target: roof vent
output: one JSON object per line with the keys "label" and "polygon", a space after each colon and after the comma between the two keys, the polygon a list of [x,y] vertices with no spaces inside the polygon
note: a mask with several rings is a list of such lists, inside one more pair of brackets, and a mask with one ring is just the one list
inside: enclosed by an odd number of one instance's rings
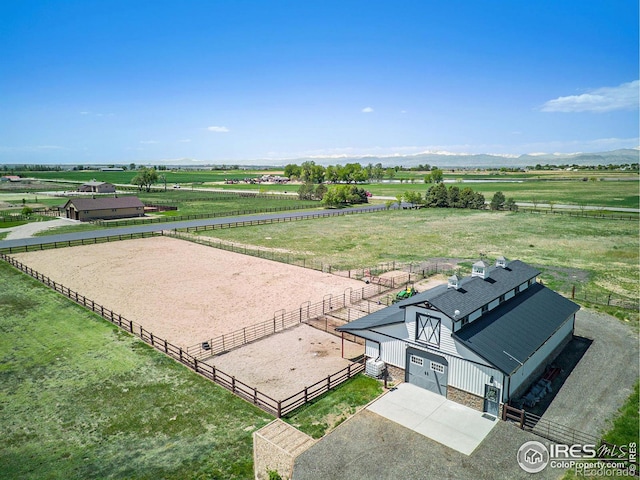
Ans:
{"label": "roof vent", "polygon": [[497,267],[506,268],[508,260],[503,256],[499,256],[496,260],[495,266]]}
{"label": "roof vent", "polygon": [[458,276],[455,274],[448,278],[448,283],[447,288],[453,288],[457,290],[459,287],[459,280]]}
{"label": "roof vent", "polygon": [[489,265],[482,260],[479,261],[473,264],[472,268],[472,272],[471,276],[474,277],[479,277],[484,279],[488,277],[489,271]]}

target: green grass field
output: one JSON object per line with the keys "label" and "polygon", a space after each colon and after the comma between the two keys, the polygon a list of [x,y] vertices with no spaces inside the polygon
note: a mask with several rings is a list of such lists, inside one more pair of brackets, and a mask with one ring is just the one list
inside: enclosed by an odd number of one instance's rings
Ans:
{"label": "green grass field", "polygon": [[543,271],[541,278],[552,287],[566,292],[576,283],[587,287],[595,292],[609,292],[637,301],[638,296],[639,226],[637,222],[519,213],[442,209],[424,209],[420,210],[385,211],[369,214],[327,218],[315,220],[201,232],[200,234],[245,244],[290,250],[293,257],[299,252],[311,252],[305,256],[340,269],[359,268],[389,261],[419,262],[430,258],[451,257],[470,261],[479,258],[481,253],[493,258],[501,254],[511,259],[518,259],[540,266]]}
{"label": "green grass field", "polygon": [[253,478],[251,433],[271,420],[270,416],[182,366],[133,337],[13,269],[4,263],[0,263],[0,432],[0,478],[7,479],[171,479],[210,479]]}

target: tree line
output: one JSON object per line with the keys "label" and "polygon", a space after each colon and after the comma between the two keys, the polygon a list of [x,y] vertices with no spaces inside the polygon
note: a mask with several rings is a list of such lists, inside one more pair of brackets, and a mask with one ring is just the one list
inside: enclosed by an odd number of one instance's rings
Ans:
{"label": "tree line", "polygon": [[[381,163],[374,164],[370,163],[364,167],[359,163],[348,163],[344,165],[330,165],[326,167],[317,164],[313,161],[305,161],[301,165],[293,164],[286,165],[283,174],[291,180],[296,180],[306,183],[318,184],[327,183],[364,183],[374,181],[380,181],[385,178],[392,179],[395,177],[397,172],[404,169],[400,166],[384,168]],[[434,166],[427,165],[423,165],[430,173],[424,176],[425,183],[436,183],[443,180],[443,171]]]}
{"label": "tree line", "polygon": [[[412,191],[408,191],[403,194],[398,196],[397,200],[399,204],[403,201],[413,206],[423,206],[433,208],[455,208],[482,209],[486,208],[486,201],[484,195],[475,191],[469,187],[460,188],[454,185],[448,188],[442,183],[437,183],[429,188],[423,198],[420,192]],[[503,192],[499,191],[494,194],[489,205],[490,210],[502,210],[517,211],[518,208],[513,198],[506,199]]]}

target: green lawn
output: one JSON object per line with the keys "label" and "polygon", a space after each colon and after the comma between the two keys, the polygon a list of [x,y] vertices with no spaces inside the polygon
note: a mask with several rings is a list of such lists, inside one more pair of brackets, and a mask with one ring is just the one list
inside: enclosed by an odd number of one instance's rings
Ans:
{"label": "green lawn", "polygon": [[182,366],[133,337],[6,265],[0,262],[0,432],[0,478],[7,479],[198,479],[253,478],[251,433],[272,420],[270,416]]}
{"label": "green lawn", "polygon": [[324,395],[310,403],[300,408],[285,418],[287,422],[314,438],[320,438],[355,413],[358,408],[367,404],[380,395],[383,389],[380,381],[361,374],[342,384],[334,390]]}
{"label": "green lawn", "polygon": [[340,269],[359,268],[389,261],[423,261],[430,258],[451,257],[470,261],[479,258],[481,253],[492,259],[502,254],[511,259],[518,259],[540,266],[543,271],[541,278],[553,288],[569,291],[573,284],[578,284],[600,293],[609,292],[638,301],[639,222],[500,212],[445,209],[424,209],[420,210],[386,211],[376,213],[220,230],[207,231],[200,234],[245,244],[289,250],[292,257],[305,257]]}

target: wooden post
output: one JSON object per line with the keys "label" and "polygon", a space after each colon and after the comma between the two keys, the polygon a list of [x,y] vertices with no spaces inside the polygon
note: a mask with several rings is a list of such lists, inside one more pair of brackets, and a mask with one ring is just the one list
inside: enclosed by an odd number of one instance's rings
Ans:
{"label": "wooden post", "polygon": [[341,353],[342,358],[344,358],[344,332],[341,332],[341,342],[342,346]]}

